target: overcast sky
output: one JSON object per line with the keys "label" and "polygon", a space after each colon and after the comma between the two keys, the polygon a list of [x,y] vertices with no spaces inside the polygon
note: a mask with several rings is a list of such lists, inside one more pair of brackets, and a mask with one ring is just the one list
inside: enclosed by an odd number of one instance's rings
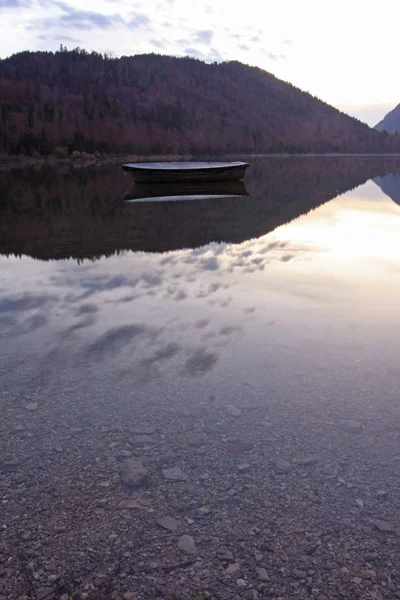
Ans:
{"label": "overcast sky", "polygon": [[398,34],[400,15],[400,0],[337,0],[329,2],[325,0],[206,0],[136,0],[88,0],[84,2],[77,0],[0,0],[0,58],[22,50],[57,50],[61,43],[71,49],[77,46],[117,56],[153,52],[176,55],[190,55],[208,61],[236,60],[261,67],[372,125],[376,124],[387,112],[400,102],[400,79],[397,74]]}

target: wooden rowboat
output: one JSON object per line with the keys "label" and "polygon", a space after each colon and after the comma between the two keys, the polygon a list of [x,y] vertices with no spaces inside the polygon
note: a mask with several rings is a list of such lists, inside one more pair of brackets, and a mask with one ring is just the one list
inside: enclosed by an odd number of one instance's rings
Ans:
{"label": "wooden rowboat", "polygon": [[235,161],[237,162],[168,162],[138,163],[127,163],[122,165],[123,170],[129,172],[133,175],[135,181],[139,183],[146,182],[174,182],[197,181],[228,181],[239,180],[244,177],[248,164],[243,162]]}

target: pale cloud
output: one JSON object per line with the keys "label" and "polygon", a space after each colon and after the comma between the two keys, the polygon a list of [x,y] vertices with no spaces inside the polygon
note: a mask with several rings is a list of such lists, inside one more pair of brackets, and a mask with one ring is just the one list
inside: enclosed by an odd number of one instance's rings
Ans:
{"label": "pale cloud", "polygon": [[0,12],[11,9],[26,8],[31,6],[33,1],[29,0],[0,0]]}
{"label": "pale cloud", "polygon": [[195,43],[206,44],[208,45],[212,43],[213,37],[213,31],[211,30],[200,30],[194,33],[193,40]]}

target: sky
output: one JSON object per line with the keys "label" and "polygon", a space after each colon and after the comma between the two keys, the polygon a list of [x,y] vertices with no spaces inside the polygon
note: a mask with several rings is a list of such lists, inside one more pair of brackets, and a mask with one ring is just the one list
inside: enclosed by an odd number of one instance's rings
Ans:
{"label": "sky", "polygon": [[400,81],[396,69],[398,50],[398,25],[400,18],[400,0],[334,0],[248,0],[241,2],[222,0],[135,0],[88,0],[84,3],[78,0],[0,0],[0,58],[24,50],[58,50],[61,43],[69,49],[78,47],[118,56],[153,52],[181,56],[189,55],[209,62],[235,60],[262,68],[371,125],[375,125],[390,110],[400,103]]}

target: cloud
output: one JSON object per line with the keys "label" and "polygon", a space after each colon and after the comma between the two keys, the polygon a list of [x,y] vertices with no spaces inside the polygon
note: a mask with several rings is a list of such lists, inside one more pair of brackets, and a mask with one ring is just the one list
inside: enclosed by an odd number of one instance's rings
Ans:
{"label": "cloud", "polygon": [[32,4],[32,0],[0,0],[0,12],[4,10],[20,8],[27,8],[31,6]]}
{"label": "cloud", "polygon": [[[104,14],[100,12],[93,11],[89,11],[78,9],[62,1],[58,1],[53,4],[63,12],[60,15],[42,20],[41,25],[47,28],[55,27],[62,28],[71,28],[84,31],[94,29],[108,30],[119,26],[126,27],[130,29],[137,29],[141,27],[149,25],[150,21],[148,16],[139,12],[133,12],[129,13],[129,19],[125,20],[119,13],[109,14]],[[0,0],[7,2],[27,2],[31,0]],[[37,22],[34,26],[37,27]]]}
{"label": "cloud", "polygon": [[213,39],[213,35],[214,35],[212,30],[199,30],[194,34],[193,39],[194,43],[199,43],[209,45],[211,44]]}
{"label": "cloud", "polygon": [[202,261],[201,262],[201,266],[203,270],[207,270],[214,271],[219,269],[219,263],[216,257],[212,255],[212,257],[206,259]]}
{"label": "cloud", "polygon": [[271,60],[277,61],[279,60],[283,60],[287,58],[286,55],[282,54],[275,54],[275,53],[264,50],[261,50],[261,52]]}
{"label": "cloud", "polygon": [[155,39],[152,39],[150,42],[153,46],[159,49],[165,49],[166,45],[164,41]]}
{"label": "cloud", "polygon": [[129,28],[134,29],[138,29],[138,28],[150,25],[150,20],[148,16],[142,13],[135,13],[131,19],[129,20],[127,24]]}
{"label": "cloud", "polygon": [[283,42],[284,45],[290,46],[292,45],[292,41],[289,39],[284,39]]}
{"label": "cloud", "polygon": [[26,319],[23,322],[19,323],[17,319],[8,315],[0,317],[0,325],[2,329],[4,334],[9,336],[14,337],[21,335],[25,335],[38,329],[39,328],[43,327],[47,324],[48,320],[44,314],[39,313],[31,316]]}
{"label": "cloud", "polygon": [[81,315],[94,313],[98,311],[99,309],[97,305],[93,303],[84,303],[79,307],[77,311],[77,315]]}
{"label": "cloud", "polygon": [[37,40],[48,41],[67,42],[80,44],[83,42],[82,41],[75,38],[72,38],[68,36],[62,35],[56,35],[52,34],[48,35],[47,34],[44,34],[37,36]]}
{"label": "cloud", "polygon": [[218,354],[207,351],[203,349],[198,349],[193,352],[192,356],[186,361],[183,370],[184,374],[192,377],[195,376],[201,376],[208,372],[214,367],[218,360]]}
{"label": "cloud", "polygon": [[181,349],[179,345],[173,342],[170,342],[156,350],[154,354],[149,358],[143,360],[142,363],[144,365],[165,360],[168,360],[174,357]]}
{"label": "cloud", "polygon": [[37,309],[42,307],[50,302],[58,301],[58,296],[46,295],[23,294],[25,295],[6,296],[0,299],[0,312],[12,312],[17,311],[19,312]]}
{"label": "cloud", "polygon": [[142,325],[132,324],[134,325],[129,325],[111,328],[94,342],[87,347],[87,352],[92,355],[96,355],[100,357],[104,357],[108,355],[113,355],[131,342],[135,337],[140,336],[146,333],[146,328]]}
{"label": "cloud", "polygon": [[93,315],[89,315],[84,318],[68,328],[66,334],[75,332],[85,328],[90,327],[95,324],[96,320]]}

